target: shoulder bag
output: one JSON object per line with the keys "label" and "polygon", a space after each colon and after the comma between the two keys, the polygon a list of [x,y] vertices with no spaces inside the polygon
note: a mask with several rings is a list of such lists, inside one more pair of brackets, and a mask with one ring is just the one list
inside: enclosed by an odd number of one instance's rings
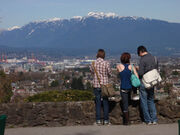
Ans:
{"label": "shoulder bag", "polygon": [[[162,81],[162,79],[157,69],[154,69],[149,71],[143,75],[142,81],[146,89],[147,88],[151,88]],[[156,58],[155,57],[155,62],[157,62]]]}

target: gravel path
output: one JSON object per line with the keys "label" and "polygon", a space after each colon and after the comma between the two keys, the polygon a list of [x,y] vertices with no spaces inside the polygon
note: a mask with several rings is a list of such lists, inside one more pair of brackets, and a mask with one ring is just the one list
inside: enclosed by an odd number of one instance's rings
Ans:
{"label": "gravel path", "polygon": [[124,125],[102,126],[78,126],[60,127],[37,127],[17,128],[12,128],[6,129],[5,134],[6,135],[178,135],[178,124],[174,123],[175,124],[168,124],[150,125],[151,126],[141,124],[137,125],[123,126]]}

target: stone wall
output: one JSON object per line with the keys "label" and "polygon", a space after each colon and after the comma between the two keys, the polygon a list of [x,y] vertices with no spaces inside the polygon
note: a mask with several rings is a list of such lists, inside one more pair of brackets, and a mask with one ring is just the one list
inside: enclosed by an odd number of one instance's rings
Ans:
{"label": "stone wall", "polygon": [[[61,126],[84,125],[89,125],[93,124],[95,120],[95,116],[94,103],[93,101],[90,101],[86,102],[65,102],[43,103],[30,103],[4,104],[0,104],[0,114],[5,114],[8,116],[7,121],[7,126],[10,127],[22,127],[31,126],[29,127],[38,126]],[[180,120],[180,103],[175,100],[169,99],[165,99],[167,100],[156,101],[159,123],[171,123],[176,122],[179,118]],[[112,124],[122,124],[122,116],[121,103],[110,102],[110,120]],[[129,105],[131,123],[141,123],[141,115],[139,107],[139,103],[138,101],[133,103],[130,107]]]}

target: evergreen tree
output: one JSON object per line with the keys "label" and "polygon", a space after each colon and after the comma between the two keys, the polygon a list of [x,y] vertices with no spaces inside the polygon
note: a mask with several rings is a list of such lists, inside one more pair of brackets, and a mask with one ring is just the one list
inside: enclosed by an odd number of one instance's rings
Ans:
{"label": "evergreen tree", "polygon": [[92,90],[93,89],[91,83],[88,81],[86,84],[86,89],[88,90]]}
{"label": "evergreen tree", "polygon": [[13,94],[11,84],[11,82],[3,71],[0,71],[0,103],[5,103],[10,102],[11,97]]}
{"label": "evergreen tree", "polygon": [[83,84],[82,77],[77,78],[79,79],[75,78],[72,79],[71,88],[77,90],[84,90],[84,85]]}
{"label": "evergreen tree", "polygon": [[77,87],[77,78],[73,78],[72,80],[71,87],[73,89],[77,89],[78,85]]}
{"label": "evergreen tree", "polygon": [[84,90],[83,80],[82,79],[84,78],[80,77],[79,77],[77,81],[78,89],[80,90]]}
{"label": "evergreen tree", "polygon": [[52,87],[56,87],[60,85],[59,84],[58,80],[54,80],[56,81],[52,81],[50,86]]}

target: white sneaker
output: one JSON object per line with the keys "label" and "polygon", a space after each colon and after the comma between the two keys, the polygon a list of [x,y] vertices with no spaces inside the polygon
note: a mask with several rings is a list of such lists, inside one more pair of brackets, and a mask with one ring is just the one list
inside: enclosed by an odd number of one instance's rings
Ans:
{"label": "white sneaker", "polygon": [[98,126],[102,125],[101,121],[99,120],[98,120],[92,125],[97,125]]}
{"label": "white sneaker", "polygon": [[149,125],[153,125],[152,124],[151,122],[149,122],[145,124]]}
{"label": "white sneaker", "polygon": [[140,95],[135,95],[132,99],[132,100],[136,100],[135,101],[140,99],[139,96]]}
{"label": "white sneaker", "polygon": [[109,121],[105,120],[104,123],[104,125],[110,126],[111,124]]}
{"label": "white sneaker", "polygon": [[152,123],[150,122],[144,122],[141,124],[146,125],[152,125]]}
{"label": "white sneaker", "polygon": [[154,125],[156,125],[159,124],[155,121],[151,123]]}
{"label": "white sneaker", "polygon": [[121,100],[120,96],[115,96],[113,97],[109,97],[108,100],[111,101],[119,102]]}
{"label": "white sneaker", "polygon": [[109,97],[108,99],[109,101],[113,101],[117,98],[113,97]]}

